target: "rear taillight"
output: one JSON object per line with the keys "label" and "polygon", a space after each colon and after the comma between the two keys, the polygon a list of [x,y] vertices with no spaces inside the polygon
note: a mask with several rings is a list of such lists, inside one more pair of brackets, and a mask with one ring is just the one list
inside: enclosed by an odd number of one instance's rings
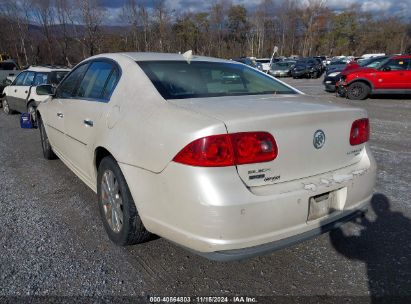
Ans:
{"label": "rear taillight", "polygon": [[235,154],[236,165],[255,163],[266,162],[274,160],[277,157],[278,151],[276,143],[272,135],[266,132],[244,132],[240,133],[230,134],[231,140]]}
{"label": "rear taillight", "polygon": [[358,145],[366,142],[369,140],[370,132],[369,122],[368,118],[362,118],[364,119],[359,119],[353,122],[350,133],[350,144],[353,145]]}
{"label": "rear taillight", "polygon": [[201,138],[194,141],[189,144],[184,148],[174,157],[173,161],[187,165],[203,167],[219,167],[272,161],[277,157],[278,151],[276,143],[272,135],[266,132],[243,132],[241,133],[215,135]]}

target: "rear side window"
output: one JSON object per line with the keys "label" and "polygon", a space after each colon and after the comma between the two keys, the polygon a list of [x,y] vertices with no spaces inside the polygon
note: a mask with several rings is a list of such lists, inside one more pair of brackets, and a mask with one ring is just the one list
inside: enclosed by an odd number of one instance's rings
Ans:
{"label": "rear side window", "polygon": [[107,82],[103,95],[103,99],[107,100],[110,99],[112,93],[118,80],[119,80],[119,73],[117,69],[113,69],[111,74]]}
{"label": "rear side window", "polygon": [[83,77],[84,73],[86,72],[89,65],[90,64],[83,64],[74,70],[62,81],[57,90],[56,95],[57,98],[70,98],[74,96],[74,93],[77,86],[79,82]]}
{"label": "rear side window", "polygon": [[36,73],[36,74],[34,78],[33,86],[37,86],[45,84],[47,84],[48,74],[49,73]]}
{"label": "rear side window", "polygon": [[106,62],[93,62],[90,66],[80,84],[77,94],[78,97],[96,99],[102,99],[103,97],[104,90],[109,81],[113,71],[113,64]]}

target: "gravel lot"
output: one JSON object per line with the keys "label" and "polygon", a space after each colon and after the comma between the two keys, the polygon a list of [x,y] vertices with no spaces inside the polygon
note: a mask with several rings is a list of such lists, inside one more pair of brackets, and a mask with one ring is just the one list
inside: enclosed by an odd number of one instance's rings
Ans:
{"label": "gravel lot", "polygon": [[[38,130],[23,130],[19,128],[19,115],[8,116],[0,113],[0,297],[19,296],[144,296],[272,296],[358,296],[367,303],[370,296],[409,296],[407,303],[411,303],[411,137],[411,99],[382,97],[359,102],[348,101],[323,91],[321,80],[299,80],[284,80],[306,93],[325,97],[331,103],[344,103],[366,108],[370,114],[372,131],[371,146],[379,166],[377,183],[371,209],[364,220],[346,224],[343,228],[306,242],[265,256],[239,262],[218,263],[196,256],[161,238],[141,245],[124,248],[117,247],[108,240],[99,217],[95,194],[58,160],[46,161],[42,157]],[[396,300],[407,302],[405,297]]]}

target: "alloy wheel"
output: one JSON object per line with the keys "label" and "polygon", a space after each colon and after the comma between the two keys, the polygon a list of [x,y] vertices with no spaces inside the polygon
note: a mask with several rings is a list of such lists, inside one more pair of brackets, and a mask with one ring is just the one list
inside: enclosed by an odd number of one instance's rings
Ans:
{"label": "alloy wheel", "polygon": [[123,226],[123,222],[124,218],[123,213],[123,201],[118,182],[114,174],[111,170],[106,170],[102,176],[101,185],[101,200],[103,207],[105,218],[112,231],[117,233],[120,232]]}
{"label": "alloy wheel", "polygon": [[361,96],[363,92],[363,88],[361,86],[357,85],[355,87],[354,85],[351,89],[351,94],[356,97],[357,97]]}

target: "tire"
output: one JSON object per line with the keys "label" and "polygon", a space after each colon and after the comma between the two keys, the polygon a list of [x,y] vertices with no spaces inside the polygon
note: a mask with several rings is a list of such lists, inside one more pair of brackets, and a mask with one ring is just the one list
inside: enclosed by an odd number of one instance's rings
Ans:
{"label": "tire", "polygon": [[32,101],[28,103],[27,108],[27,114],[28,112],[31,116],[31,120],[34,127],[37,127],[36,110],[35,102],[33,101]]}
{"label": "tire", "polygon": [[5,96],[2,102],[3,111],[6,115],[10,115],[14,113],[14,112],[10,107],[6,97]]}
{"label": "tire", "polygon": [[112,156],[108,156],[103,159],[100,164],[98,170],[97,185],[98,203],[101,217],[105,229],[111,241],[117,245],[122,246],[137,244],[148,241],[151,237],[151,233],[146,230],[137,211],[135,204],[125,179],[117,163]]}
{"label": "tire", "polygon": [[43,157],[48,160],[52,160],[57,158],[56,154],[53,151],[48,138],[43,122],[40,116],[38,118],[38,127],[40,131],[41,143],[42,145]]}
{"label": "tire", "polygon": [[366,84],[362,82],[358,82],[358,81],[349,85],[347,89],[347,97],[352,100],[363,100],[367,98],[371,90],[369,86]]}

